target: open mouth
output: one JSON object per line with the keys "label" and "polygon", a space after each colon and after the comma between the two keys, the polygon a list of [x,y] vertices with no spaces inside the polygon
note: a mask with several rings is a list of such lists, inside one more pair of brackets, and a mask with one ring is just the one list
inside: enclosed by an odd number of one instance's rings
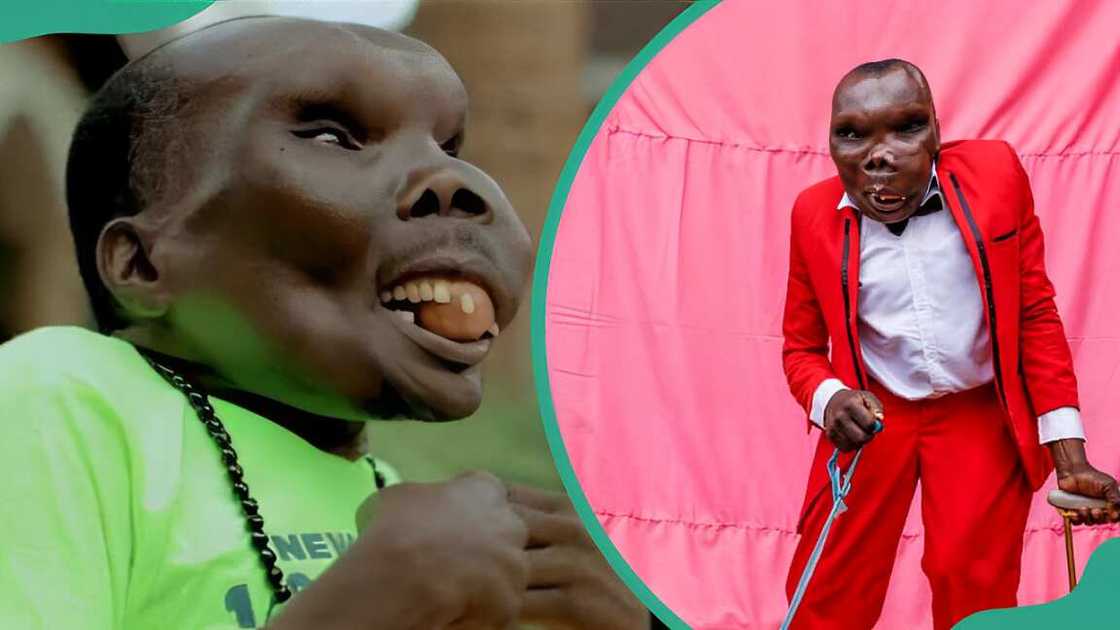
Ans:
{"label": "open mouth", "polygon": [[466,342],[498,336],[500,331],[496,322],[493,303],[487,290],[479,283],[467,279],[433,275],[423,275],[395,283],[393,287],[381,290],[380,297],[382,304],[429,331],[454,341]]}
{"label": "open mouth", "polygon": [[500,332],[496,319],[494,301],[482,280],[454,271],[438,271],[403,275],[381,290],[379,296],[381,304],[390,311],[393,321],[404,334],[424,349],[442,359],[454,370],[476,365],[486,356],[493,340]]}
{"label": "open mouth", "polygon": [[875,186],[867,192],[867,197],[872,203],[877,211],[882,214],[888,214],[900,210],[906,203],[908,197],[883,186]]}

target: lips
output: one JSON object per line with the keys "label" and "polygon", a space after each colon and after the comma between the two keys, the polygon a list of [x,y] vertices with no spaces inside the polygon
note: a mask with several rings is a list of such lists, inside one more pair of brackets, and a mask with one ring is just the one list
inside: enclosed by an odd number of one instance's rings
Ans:
{"label": "lips", "polygon": [[443,249],[384,270],[378,277],[378,297],[394,324],[408,338],[429,353],[445,361],[462,366],[474,366],[484,359],[500,329],[512,318],[514,304],[509,292],[505,288],[496,269],[488,260],[469,252]]}
{"label": "lips", "polygon": [[404,311],[392,311],[389,316],[395,326],[409,339],[431,354],[445,361],[463,366],[473,366],[479,364],[489,353],[493,340],[489,338],[471,342],[460,342],[446,338],[424,329],[414,323],[411,313]]}
{"label": "lips", "polygon": [[422,327],[443,337],[457,341],[475,341],[487,335],[496,338],[501,330],[495,320],[492,298],[485,288],[474,282],[462,279],[450,279],[436,275],[409,276],[391,289],[381,289],[380,296],[381,303],[393,311],[411,314],[413,321]]}
{"label": "lips", "polygon": [[909,197],[888,186],[877,184],[864,191],[866,199],[870,201],[874,209],[881,214],[888,214],[896,212],[904,207]]}

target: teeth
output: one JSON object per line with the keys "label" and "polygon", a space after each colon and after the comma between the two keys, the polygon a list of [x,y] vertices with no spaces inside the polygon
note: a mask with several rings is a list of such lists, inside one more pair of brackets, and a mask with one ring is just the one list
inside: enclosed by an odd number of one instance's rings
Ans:
{"label": "teeth", "polygon": [[450,303],[451,299],[449,283],[442,280],[436,280],[434,283],[433,294],[434,300],[438,303]]}
{"label": "teeth", "polygon": [[388,290],[384,290],[378,295],[383,303],[406,300],[414,304],[431,301],[444,304],[450,304],[456,297],[463,312],[472,315],[477,309],[477,303],[473,295],[466,293],[460,295],[452,296],[451,283],[447,280],[436,278],[419,279],[395,286]]}
{"label": "teeth", "polygon": [[491,335],[496,338],[499,334],[499,327],[496,322],[487,330]]}
{"label": "teeth", "polygon": [[409,311],[392,311],[395,315],[399,317],[405,321],[409,323],[415,323],[415,317],[413,313]]}

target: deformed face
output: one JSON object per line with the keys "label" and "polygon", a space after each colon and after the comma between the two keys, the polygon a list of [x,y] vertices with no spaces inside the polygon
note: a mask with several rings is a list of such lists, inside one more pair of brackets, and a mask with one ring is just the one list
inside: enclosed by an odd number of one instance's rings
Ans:
{"label": "deformed face", "polygon": [[917,209],[928,186],[933,161],[939,150],[939,130],[930,94],[915,72],[899,67],[880,74],[848,75],[835,91],[830,127],[830,152],[845,190],[860,209],[872,219],[885,223],[894,223],[910,217]]}
{"label": "deformed face", "polygon": [[167,49],[176,75],[199,84],[187,148],[198,166],[186,195],[144,212],[163,213],[150,255],[163,290],[174,296],[162,324],[236,388],[274,398],[311,412],[338,417],[404,413],[424,419],[458,419],[475,411],[481,400],[480,363],[515,314],[529,273],[531,249],[528,233],[498,186],[482,171],[456,157],[464,134],[467,100],[461,81],[439,54],[412,40],[370,28],[262,18],[215,26]]}

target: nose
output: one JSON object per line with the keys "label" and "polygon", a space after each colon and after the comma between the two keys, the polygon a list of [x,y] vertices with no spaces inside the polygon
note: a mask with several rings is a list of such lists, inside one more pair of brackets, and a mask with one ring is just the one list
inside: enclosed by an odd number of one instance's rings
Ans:
{"label": "nose", "polygon": [[401,220],[417,219],[431,215],[472,219],[489,217],[494,212],[491,206],[469,181],[470,178],[452,167],[446,167],[437,170],[416,174],[411,178],[399,198],[397,213]]}
{"label": "nose", "polygon": [[896,169],[895,164],[895,154],[886,146],[882,144],[875,146],[869,151],[862,164],[862,168],[864,172],[870,175],[878,175],[894,173]]}

